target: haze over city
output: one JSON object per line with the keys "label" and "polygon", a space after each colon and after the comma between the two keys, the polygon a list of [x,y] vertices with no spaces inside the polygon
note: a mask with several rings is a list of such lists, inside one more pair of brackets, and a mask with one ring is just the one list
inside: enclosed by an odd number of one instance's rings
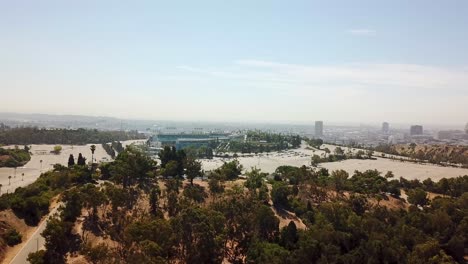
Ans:
{"label": "haze over city", "polygon": [[1,1],[0,6],[0,85],[2,92],[1,112],[72,114],[141,119],[172,120],[295,122],[306,123],[318,120],[333,122],[375,122],[440,124],[464,126],[468,116],[468,53],[464,50],[468,45],[468,3],[464,1],[368,1],[236,1],[228,3],[217,1],[176,2],[158,1],[117,2],[113,1]]}

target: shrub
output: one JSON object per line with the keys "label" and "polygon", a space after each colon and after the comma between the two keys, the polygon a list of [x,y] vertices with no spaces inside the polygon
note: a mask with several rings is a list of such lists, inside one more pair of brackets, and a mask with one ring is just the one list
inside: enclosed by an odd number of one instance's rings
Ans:
{"label": "shrub", "polygon": [[13,246],[18,244],[22,242],[22,235],[16,230],[12,228],[10,229],[8,229],[3,236],[4,240],[5,240],[8,246]]}

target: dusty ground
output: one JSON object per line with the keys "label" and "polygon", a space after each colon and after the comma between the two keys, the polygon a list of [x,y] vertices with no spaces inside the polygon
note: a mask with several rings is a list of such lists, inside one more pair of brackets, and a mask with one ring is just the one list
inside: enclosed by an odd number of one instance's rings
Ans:
{"label": "dusty ground", "polygon": [[[53,149],[55,145],[33,145],[31,150],[32,154],[31,159],[25,166],[16,168],[16,174],[14,168],[0,168],[0,184],[2,184],[1,193],[12,192],[18,187],[26,186],[34,182],[38,178],[41,173],[52,169],[54,164],[68,165],[69,154],[73,154],[76,162],[79,152],[87,159],[87,163],[91,161],[91,153],[90,148],[91,144],[87,145],[61,145],[63,149],[60,154],[56,155],[49,152]],[[101,144],[96,144],[96,150],[94,154],[94,158],[96,162],[106,161],[110,161],[111,157],[106,153]],[[128,140],[121,143],[124,147],[130,144],[142,142],[142,140]],[[11,181],[11,186],[9,183],[8,176],[12,176]],[[15,146],[6,146],[5,148],[12,148]],[[21,176],[24,172],[24,177]]]}
{"label": "dusty ground", "polygon": [[398,144],[400,145],[395,145],[394,149],[400,154],[404,153],[408,155],[409,154],[421,152],[425,154],[440,155],[444,157],[448,157],[452,159],[458,156],[462,156],[468,159],[468,146],[439,145],[429,145],[419,144],[413,149],[407,144]]}
{"label": "dusty ground", "polygon": [[[376,169],[384,173],[388,171],[392,171],[396,178],[403,177],[407,179],[417,179],[422,180],[430,178],[434,181],[438,181],[442,178],[449,178],[468,175],[468,169],[438,166],[429,164],[418,164],[410,162],[404,162],[383,158],[378,158],[375,160],[364,160],[352,159],[339,162],[322,163],[318,166],[332,170],[343,169],[352,175],[355,170],[364,171],[370,169]],[[326,152],[319,150],[307,149],[305,143],[299,149],[277,152],[266,153],[249,156],[240,156],[238,159],[246,171],[254,167],[260,168],[262,171],[270,173],[275,172],[276,168],[282,165],[301,166],[303,165],[310,166],[311,158],[314,154],[321,156]],[[215,158],[211,160],[202,160],[204,170],[212,170],[217,168],[222,165],[224,161],[229,161],[232,159]],[[329,145],[325,145],[322,149],[326,147],[332,152],[336,146]],[[342,148],[347,152],[348,148]],[[358,150],[354,149],[350,150],[354,152]],[[379,152],[375,154],[379,157]]]}

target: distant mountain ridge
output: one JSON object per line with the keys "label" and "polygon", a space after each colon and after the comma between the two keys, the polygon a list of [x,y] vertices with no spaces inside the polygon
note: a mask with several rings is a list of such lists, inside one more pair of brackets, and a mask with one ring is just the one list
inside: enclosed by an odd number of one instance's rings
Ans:
{"label": "distant mountain ridge", "polygon": [[129,121],[112,117],[95,116],[73,115],[63,115],[41,114],[34,113],[32,114],[14,113],[0,112],[0,122],[12,127],[21,126],[33,126],[51,128],[90,128],[106,130],[118,130],[124,128],[123,125],[128,123]]}

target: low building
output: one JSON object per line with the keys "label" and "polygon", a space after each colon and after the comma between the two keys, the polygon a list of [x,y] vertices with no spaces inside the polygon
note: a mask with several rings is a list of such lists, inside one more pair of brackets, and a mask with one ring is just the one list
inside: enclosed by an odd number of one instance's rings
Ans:
{"label": "low building", "polygon": [[197,146],[206,145],[210,143],[229,140],[229,135],[221,133],[159,133],[152,136],[151,141],[153,146],[162,148],[166,146],[175,147],[178,149],[182,149],[189,145]]}
{"label": "low building", "polygon": [[423,126],[419,125],[412,125],[410,128],[410,135],[412,136],[423,135]]}

